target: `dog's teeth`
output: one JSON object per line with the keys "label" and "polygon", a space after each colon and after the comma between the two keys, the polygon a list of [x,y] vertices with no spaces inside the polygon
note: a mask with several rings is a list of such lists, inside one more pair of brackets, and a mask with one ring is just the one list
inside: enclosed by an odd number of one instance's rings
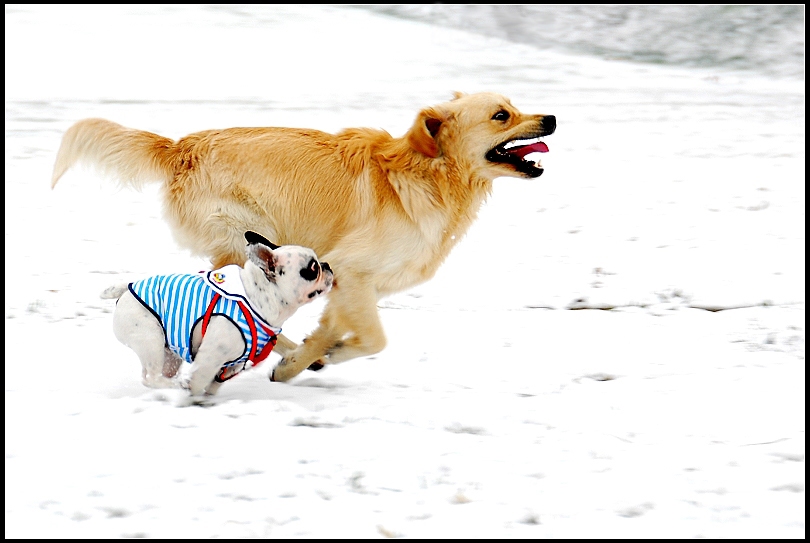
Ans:
{"label": "dog's teeth", "polygon": [[516,147],[521,147],[542,141],[540,137],[534,137],[536,138],[522,139],[518,139],[507,142],[504,146],[504,149],[510,149]]}
{"label": "dog's teeth", "polygon": [[526,161],[532,162],[536,164],[539,164],[542,156],[542,153],[538,152],[532,152],[523,157],[523,160]]}

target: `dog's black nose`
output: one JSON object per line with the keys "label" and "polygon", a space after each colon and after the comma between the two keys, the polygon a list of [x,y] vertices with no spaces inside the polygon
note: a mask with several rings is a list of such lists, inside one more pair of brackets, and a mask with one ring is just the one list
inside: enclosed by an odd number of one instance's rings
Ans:
{"label": "dog's black nose", "polygon": [[543,135],[550,135],[555,131],[556,127],[556,117],[553,115],[545,115],[542,120],[543,130]]}
{"label": "dog's black nose", "polygon": [[326,271],[332,272],[332,270],[328,263],[326,262],[322,262],[321,265],[323,270]]}
{"label": "dog's black nose", "polygon": [[306,267],[300,270],[300,276],[308,281],[312,281],[316,280],[321,270],[321,266],[313,257],[309,262]]}

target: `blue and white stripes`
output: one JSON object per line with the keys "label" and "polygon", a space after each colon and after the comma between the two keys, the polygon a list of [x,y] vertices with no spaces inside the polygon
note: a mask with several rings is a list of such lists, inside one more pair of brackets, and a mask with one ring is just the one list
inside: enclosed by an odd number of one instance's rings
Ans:
{"label": "blue and white stripes", "polygon": [[[158,319],[163,327],[168,347],[179,356],[189,363],[193,360],[191,349],[191,334],[194,328],[203,318],[209,306],[217,293],[206,280],[206,275],[214,275],[218,278],[223,278],[227,275],[228,285],[238,281],[238,286],[242,287],[238,272],[239,267],[227,267],[216,272],[202,272],[198,274],[174,274],[153,276],[130,284],[129,289]],[[211,315],[225,316],[241,329],[245,344],[245,348],[241,356],[223,365],[228,366],[247,360],[253,342],[250,327],[238,303],[247,301],[239,294],[230,295],[219,284],[217,288],[221,296],[215,304]],[[266,327],[266,323],[253,311],[253,316],[257,318],[256,334],[257,339],[256,352],[260,352],[272,338]],[[280,334],[280,328],[271,328],[271,333]]]}

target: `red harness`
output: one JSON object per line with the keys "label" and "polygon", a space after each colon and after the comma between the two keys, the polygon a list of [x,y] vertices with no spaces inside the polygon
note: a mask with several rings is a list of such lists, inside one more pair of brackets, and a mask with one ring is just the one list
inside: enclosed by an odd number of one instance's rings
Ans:
{"label": "red harness", "polygon": [[[252,367],[256,366],[266,359],[275,346],[277,341],[277,337],[274,331],[269,329],[261,323],[259,323],[265,331],[270,336],[270,340],[257,356],[256,353],[258,341],[255,320],[241,300],[238,304],[249,326],[251,333],[251,350],[248,357]],[[220,293],[216,293],[213,298],[208,307],[202,321],[202,337],[204,337],[215,306],[221,297]],[[229,367],[225,365],[216,377],[216,382],[223,382],[235,376],[247,367],[245,365],[242,369],[227,375]]]}

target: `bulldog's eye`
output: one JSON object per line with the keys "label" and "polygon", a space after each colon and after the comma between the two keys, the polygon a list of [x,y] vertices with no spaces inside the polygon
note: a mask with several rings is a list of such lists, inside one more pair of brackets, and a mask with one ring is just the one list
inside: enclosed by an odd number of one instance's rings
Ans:
{"label": "bulldog's eye", "polygon": [[510,115],[508,111],[504,110],[500,110],[492,116],[492,120],[503,121],[507,121],[510,117]]}
{"label": "bulldog's eye", "polygon": [[311,259],[308,264],[306,268],[301,269],[300,273],[301,277],[308,281],[316,280],[320,272],[320,265],[315,259]]}

